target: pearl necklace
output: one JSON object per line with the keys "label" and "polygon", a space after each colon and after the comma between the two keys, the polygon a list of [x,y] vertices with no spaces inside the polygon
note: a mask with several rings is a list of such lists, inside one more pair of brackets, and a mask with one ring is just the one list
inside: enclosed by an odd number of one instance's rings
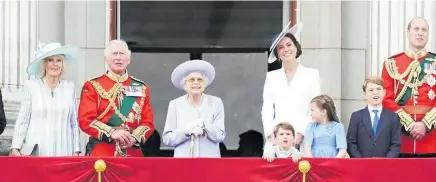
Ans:
{"label": "pearl necklace", "polygon": [[[192,109],[195,109],[196,113],[196,118],[199,119],[200,113],[200,106],[202,105],[203,99],[203,93],[200,97],[200,101],[198,105],[194,105],[193,103],[194,102],[190,100],[190,96],[188,94],[187,98],[188,102]],[[192,96],[191,97],[192,99]]]}

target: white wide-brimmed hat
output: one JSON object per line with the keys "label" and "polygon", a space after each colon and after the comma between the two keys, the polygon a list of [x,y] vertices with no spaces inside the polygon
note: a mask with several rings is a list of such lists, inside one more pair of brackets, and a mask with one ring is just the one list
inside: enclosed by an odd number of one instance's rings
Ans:
{"label": "white wide-brimmed hat", "polygon": [[204,77],[206,77],[207,82],[205,83],[207,88],[213,81],[215,77],[215,70],[213,66],[210,63],[203,60],[190,60],[181,64],[174,69],[171,76],[171,79],[174,86],[179,89],[184,90],[184,85],[183,78],[193,72],[197,72],[201,73]]}
{"label": "white wide-brimmed hat", "polygon": [[289,28],[291,23],[290,21],[288,24],[282,31],[279,35],[277,35],[269,49],[270,50],[270,54],[268,59],[268,63],[271,63],[277,60],[277,58],[275,55],[274,50],[278,44],[287,33],[289,33],[295,36],[300,32],[303,27],[303,23],[299,23],[295,24],[292,28]]}
{"label": "white wide-brimmed hat", "polygon": [[69,45],[63,46],[59,43],[56,42],[54,43],[43,44],[43,43],[38,44],[37,50],[35,51],[36,55],[35,60],[31,62],[28,66],[26,72],[30,75],[36,75],[40,74],[42,61],[43,60],[48,57],[56,55],[64,55],[66,61],[71,62],[78,53],[80,48],[77,46]]}

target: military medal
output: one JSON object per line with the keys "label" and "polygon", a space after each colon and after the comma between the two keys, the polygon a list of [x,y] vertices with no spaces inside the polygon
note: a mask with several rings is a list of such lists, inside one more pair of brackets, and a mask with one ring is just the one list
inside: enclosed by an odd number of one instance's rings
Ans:
{"label": "military medal", "polygon": [[430,89],[429,93],[428,91],[428,98],[429,96],[430,100],[433,100],[434,99],[436,95],[434,91],[432,90],[434,89]]}
{"label": "military medal", "polygon": [[143,90],[142,86],[123,86],[123,91],[124,95],[128,96],[141,97],[143,94]]}
{"label": "military medal", "polygon": [[436,74],[436,64],[434,64],[434,61],[431,65],[432,74]]}
{"label": "military medal", "polygon": [[436,80],[434,76],[430,75],[431,76],[427,77],[426,82],[430,87],[432,87],[436,84]]}
{"label": "military medal", "polygon": [[431,69],[431,65],[429,63],[425,63],[424,66],[424,73],[428,74],[428,73],[432,71]]}

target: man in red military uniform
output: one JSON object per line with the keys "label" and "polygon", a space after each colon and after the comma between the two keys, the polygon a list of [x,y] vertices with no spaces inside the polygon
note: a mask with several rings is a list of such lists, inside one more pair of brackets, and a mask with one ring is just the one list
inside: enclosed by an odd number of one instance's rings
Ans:
{"label": "man in red military uniform", "polygon": [[96,156],[132,156],[137,157],[142,156],[140,145],[144,143],[149,136],[153,133],[154,129],[153,117],[154,117],[150,101],[150,92],[148,87],[141,81],[128,75],[126,68],[130,61],[130,52],[126,43],[120,40],[113,40],[109,44],[105,51],[105,59],[109,69],[105,74],[97,78],[85,82],[82,91],[78,114],[78,118],[80,127],[84,132],[90,135],[90,139],[86,147],[87,155]]}
{"label": "man in red military uniform", "polygon": [[428,41],[429,30],[429,26],[425,19],[421,18],[415,18],[408,25],[408,31],[409,49],[404,52],[391,57],[383,64],[382,77],[385,83],[386,91],[386,96],[383,102],[384,107],[394,112],[398,113],[403,129],[403,133],[401,141],[401,157],[431,157],[436,156],[436,131],[433,130],[436,120],[436,96],[435,92],[436,78],[436,55],[426,50],[426,45]]}

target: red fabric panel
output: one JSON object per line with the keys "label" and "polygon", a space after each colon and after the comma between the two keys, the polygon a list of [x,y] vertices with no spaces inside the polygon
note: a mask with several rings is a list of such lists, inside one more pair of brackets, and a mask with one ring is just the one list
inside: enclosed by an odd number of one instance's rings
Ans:
{"label": "red fabric panel", "polygon": [[[106,170],[103,174],[103,181],[124,181],[129,182],[140,181],[167,182],[165,181],[217,182],[230,181],[245,182],[302,182],[302,175],[298,170],[298,163],[294,163],[289,159],[278,159],[270,163],[262,159],[248,158],[204,159],[145,158],[109,158],[81,157],[55,158],[51,157],[0,157],[2,175],[0,181],[71,181],[75,182],[84,181],[97,181],[97,174],[94,169],[95,160],[102,159],[108,164]],[[307,182],[320,182],[327,181],[342,182],[394,181],[398,182],[407,181],[433,182],[436,169],[436,159],[382,159],[375,158],[371,159],[307,159],[311,164],[311,169],[307,176]]]}

